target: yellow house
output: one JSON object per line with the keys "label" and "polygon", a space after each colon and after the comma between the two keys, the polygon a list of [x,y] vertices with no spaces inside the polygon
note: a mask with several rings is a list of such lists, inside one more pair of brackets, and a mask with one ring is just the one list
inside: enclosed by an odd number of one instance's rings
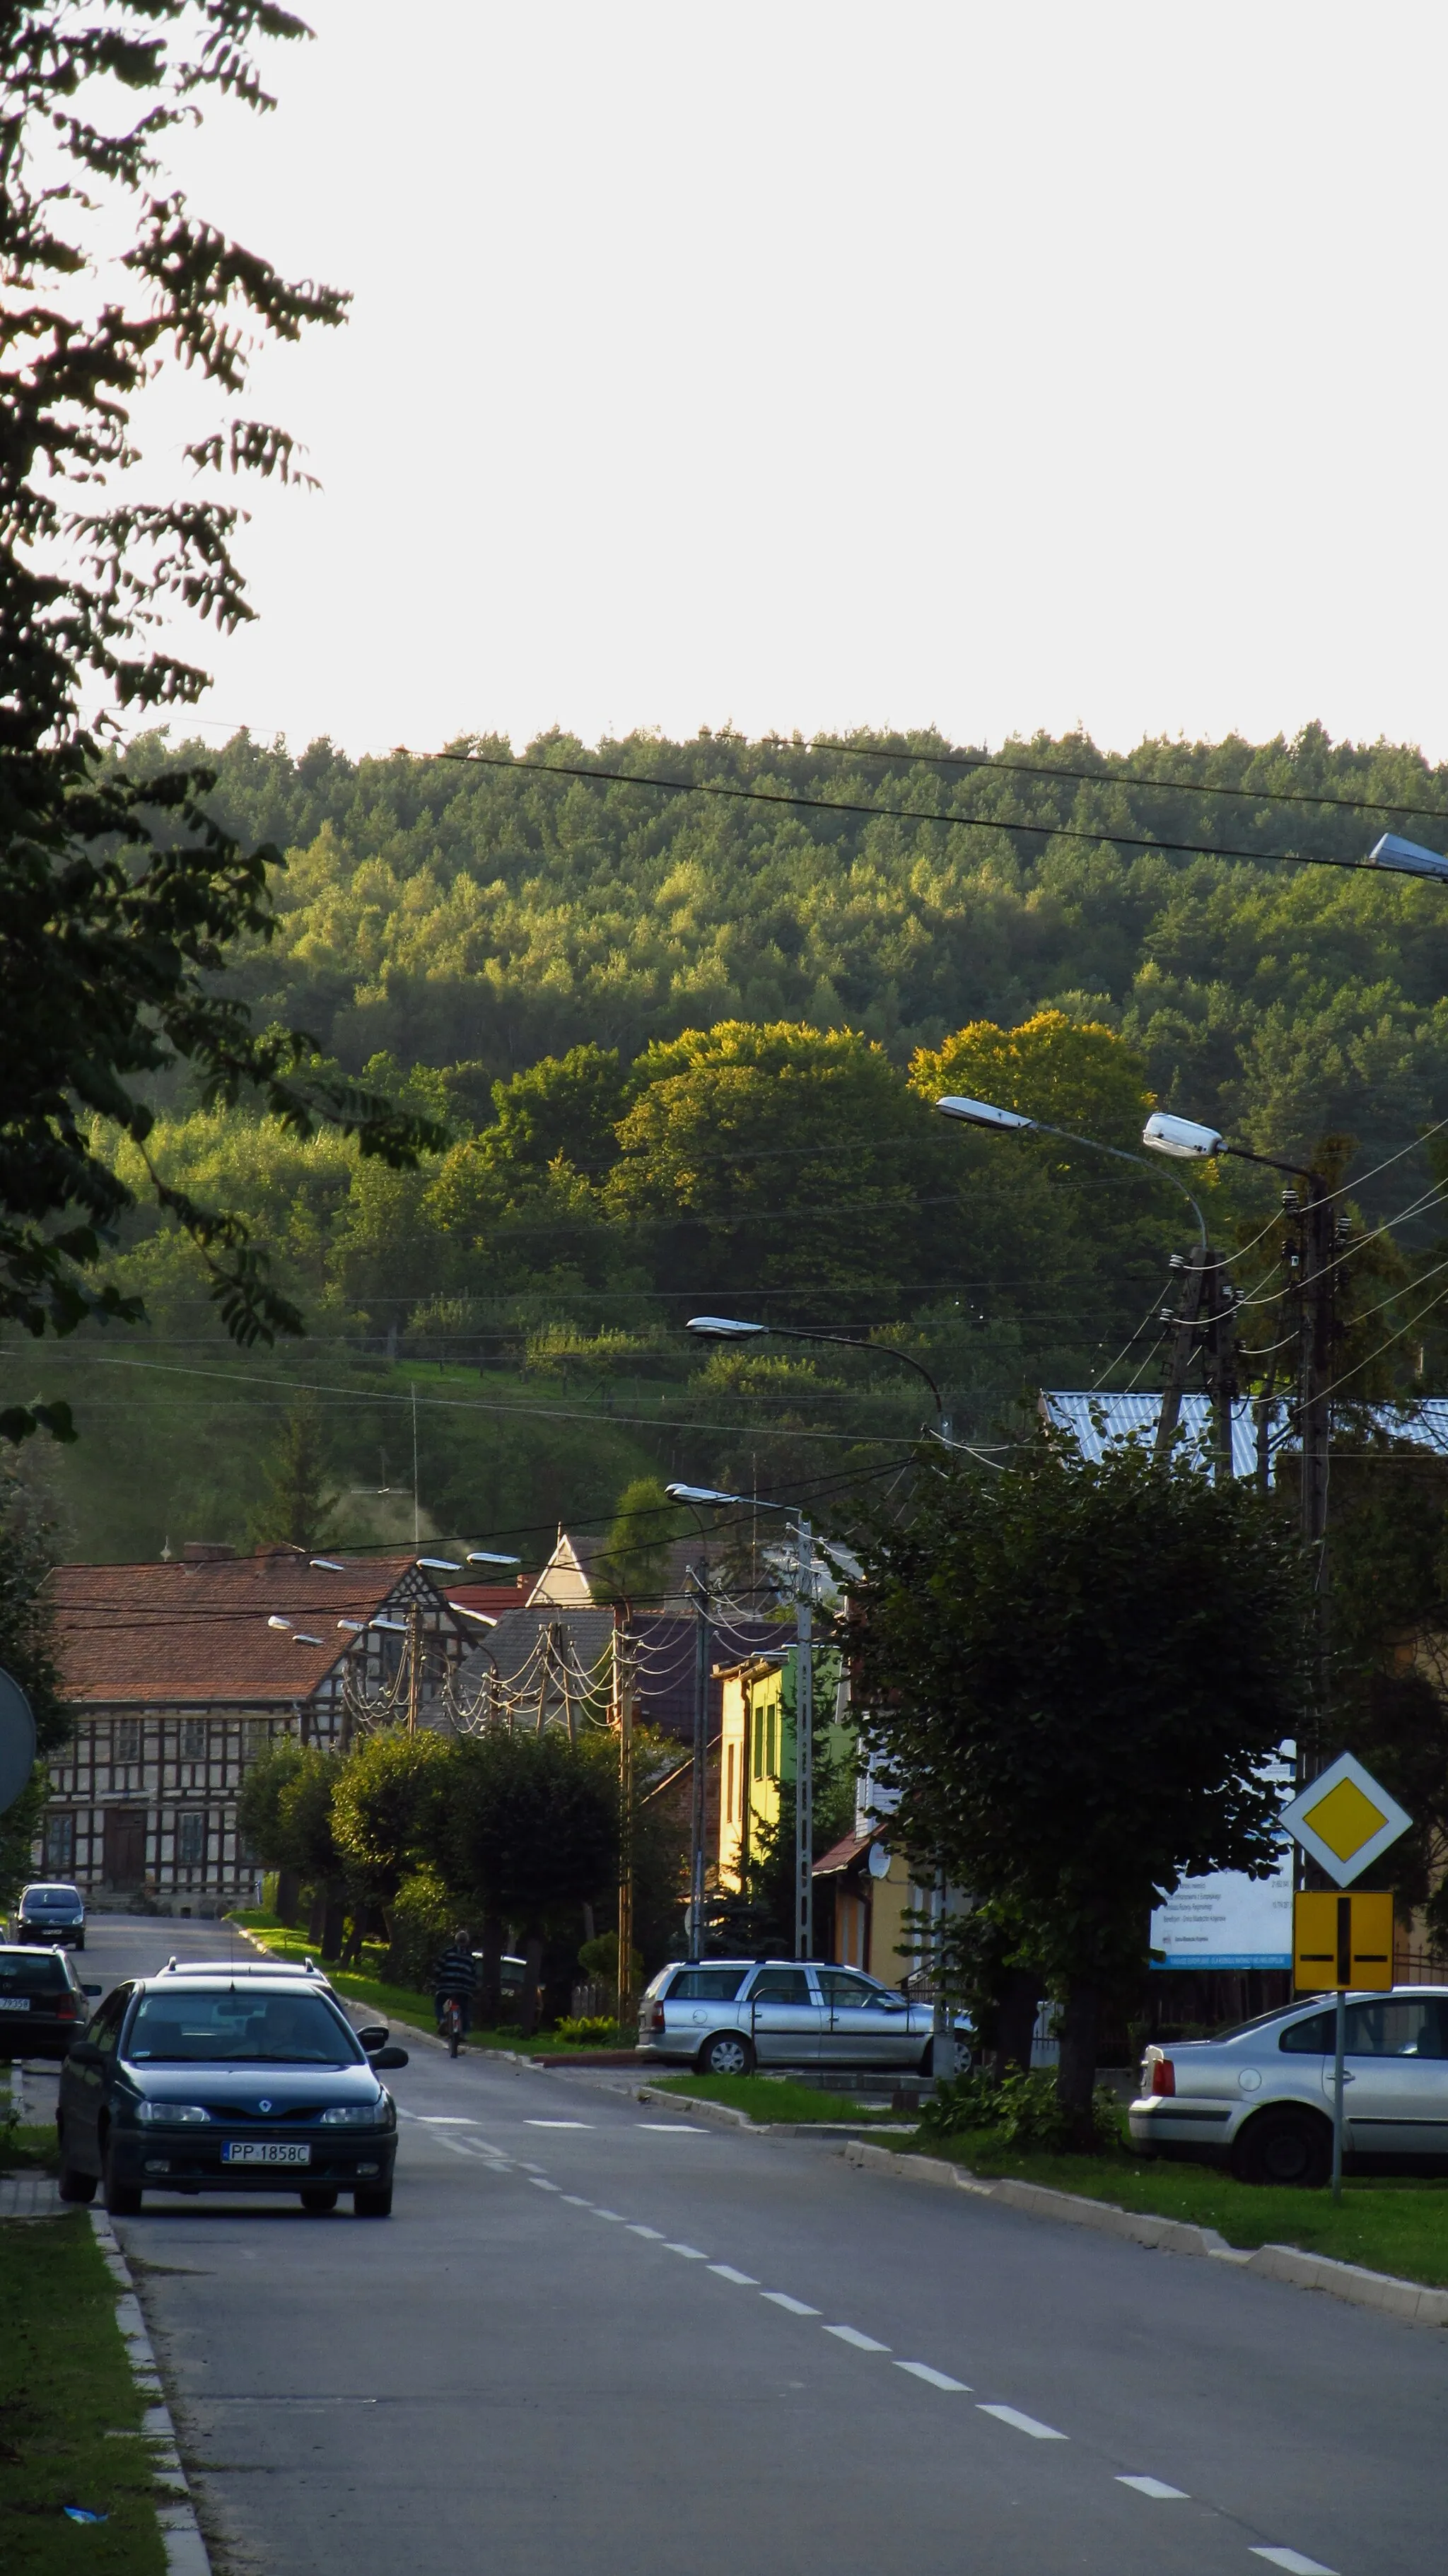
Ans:
{"label": "yellow house", "polygon": [[719,1885],[733,1894],[742,1892],[748,1861],[759,1849],[761,1831],[778,1825],[781,1779],[793,1776],[793,1723],[783,1706],[782,1655],[755,1657],[722,1670],[718,1868]]}

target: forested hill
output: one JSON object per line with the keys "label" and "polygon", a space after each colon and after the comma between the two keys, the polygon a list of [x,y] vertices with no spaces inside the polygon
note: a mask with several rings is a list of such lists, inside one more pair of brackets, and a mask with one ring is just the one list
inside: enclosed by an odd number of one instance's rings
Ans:
{"label": "forested hill", "polygon": [[[240,972],[259,1009],[310,1027],[351,1068],[386,1050],[402,1063],[476,1064],[482,1110],[489,1081],[588,1039],[632,1058],[647,1042],[729,1018],[863,1029],[901,1063],[976,1018],[1012,1025],[1046,1002],[1115,1026],[1141,1051],[1156,1095],[1282,1151],[1331,1129],[1348,1130],[1374,1160],[1448,1107],[1448,890],[1400,878],[1270,861],[1273,851],[1356,859],[1390,826],[1437,847],[1448,834],[1448,774],[1408,747],[1334,745],[1315,727],[1293,742],[1149,743],[1121,759],[1078,736],[1009,744],[996,767],[934,735],[859,735],[839,750],[706,735],[682,745],[640,735],[590,751],[561,733],[529,746],[526,759],[860,807],[837,813],[408,756],[353,762],[321,742],[296,758],[243,737],[196,754],[218,770],[214,810],[251,842],[272,840],[288,853],[281,936]],[[480,738],[451,748],[508,760],[507,743]],[[1195,857],[1170,842],[1261,857]],[[148,764],[164,747],[151,739],[130,756]]]}

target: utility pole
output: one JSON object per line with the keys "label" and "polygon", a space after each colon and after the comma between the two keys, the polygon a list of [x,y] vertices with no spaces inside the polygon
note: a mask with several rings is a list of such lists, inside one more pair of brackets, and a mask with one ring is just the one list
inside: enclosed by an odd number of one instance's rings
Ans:
{"label": "utility pole", "polygon": [[621,1604],[614,1609],[612,1691],[619,1743],[619,1853],[617,2016],[621,2031],[629,2025],[634,2007],[632,1991],[633,1931],[633,1680],[624,1623],[626,1614]]}
{"label": "utility pole", "polygon": [[799,1519],[796,1588],[797,1624],[796,1677],[796,1867],[795,1956],[801,1960],[812,1957],[813,1697],[813,1541],[810,1521]]}
{"label": "utility pole", "polygon": [[1167,1456],[1179,1422],[1181,1402],[1195,1349],[1207,1275],[1213,1257],[1204,1241],[1187,1261],[1173,1255],[1173,1266],[1182,1273],[1181,1295],[1176,1315],[1164,1309],[1160,1320],[1172,1327],[1173,1337],[1154,1445],[1154,1459],[1160,1461]]}
{"label": "utility pole", "polygon": [[1301,1463],[1300,1528],[1312,1562],[1315,1610],[1314,1635],[1317,1722],[1308,1762],[1299,1759],[1299,1783],[1304,1785],[1320,1767],[1321,1733],[1325,1709],[1329,1645],[1328,1520],[1330,1440],[1330,1400],[1326,1391],[1331,1378],[1334,1337],[1334,1223],[1328,1186],[1322,1175],[1309,1173],[1305,1209],[1297,1191],[1283,1191],[1284,1213],[1301,1216],[1299,1274],[1301,1331],[1298,1418]]}
{"label": "utility pole", "polygon": [[420,1698],[420,1666],[422,1618],[420,1601],[415,1600],[410,1604],[409,1615],[407,1728],[409,1736],[416,1735]]}
{"label": "utility pole", "polygon": [[1236,1360],[1236,1297],[1223,1256],[1211,1253],[1205,1279],[1204,1375],[1213,1421],[1214,1472],[1217,1483],[1231,1483],[1234,1473],[1234,1410],[1239,1393]]}
{"label": "utility pole", "polygon": [[696,1644],[691,1819],[691,1853],[688,1957],[692,1962],[700,1959],[703,1943],[706,1865],[708,1706],[712,1647],[711,1594],[707,1569],[691,1568],[689,1578],[696,1600]]}

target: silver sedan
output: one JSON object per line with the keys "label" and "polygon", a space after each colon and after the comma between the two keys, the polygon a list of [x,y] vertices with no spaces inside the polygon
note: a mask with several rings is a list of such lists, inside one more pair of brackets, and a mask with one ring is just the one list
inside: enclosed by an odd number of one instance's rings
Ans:
{"label": "silver sedan", "polygon": [[[1250,2183],[1321,2186],[1331,2173],[1336,2003],[1319,1998],[1303,1999],[1207,2040],[1148,2047],[1142,2065],[1142,2094],[1129,2107],[1130,2136],[1140,2154],[1226,2164],[1237,2178]],[[1346,2012],[1344,2157],[1352,2170],[1432,2170],[1448,2165],[1448,1987],[1399,1986],[1386,1993],[1350,1996]]]}

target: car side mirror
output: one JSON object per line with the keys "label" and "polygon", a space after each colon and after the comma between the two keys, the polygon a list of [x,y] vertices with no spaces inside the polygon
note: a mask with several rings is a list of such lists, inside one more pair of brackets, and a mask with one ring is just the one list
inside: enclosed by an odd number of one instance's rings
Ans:
{"label": "car side mirror", "polygon": [[97,2045],[85,2039],[81,2039],[72,2043],[67,2052],[67,2062],[83,2067],[102,2067],[105,2061],[103,2053]]}
{"label": "car side mirror", "polygon": [[356,2033],[361,2045],[370,2053],[385,2046],[390,2036],[389,2025],[363,2025]]}
{"label": "car side mirror", "polygon": [[80,1990],[88,1997],[99,1997],[103,1990],[101,1983],[85,1983]]}
{"label": "car side mirror", "polygon": [[371,2056],[371,2060],[374,2070],[385,2071],[405,2067],[409,2062],[408,2052],[399,2046],[385,2046]]}

